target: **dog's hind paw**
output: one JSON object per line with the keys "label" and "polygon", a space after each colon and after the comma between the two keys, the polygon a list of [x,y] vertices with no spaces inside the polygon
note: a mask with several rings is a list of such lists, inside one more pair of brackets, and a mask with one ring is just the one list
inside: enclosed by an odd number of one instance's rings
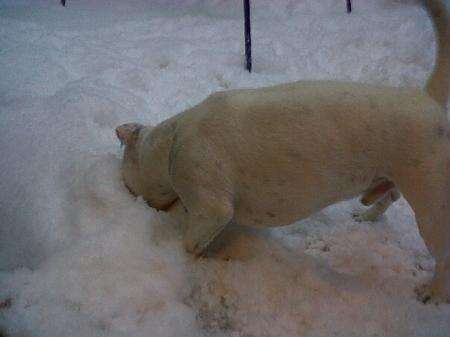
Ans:
{"label": "dog's hind paw", "polygon": [[429,286],[424,284],[424,285],[419,286],[414,289],[415,292],[417,297],[417,300],[425,304],[429,303],[431,299],[432,298],[431,293],[429,290]]}
{"label": "dog's hind paw", "polygon": [[437,305],[441,303],[446,303],[450,304],[450,296],[448,295],[443,295],[438,292],[431,286],[427,284],[422,285],[415,288],[415,292],[417,296],[417,299],[424,304],[428,304],[431,303]]}

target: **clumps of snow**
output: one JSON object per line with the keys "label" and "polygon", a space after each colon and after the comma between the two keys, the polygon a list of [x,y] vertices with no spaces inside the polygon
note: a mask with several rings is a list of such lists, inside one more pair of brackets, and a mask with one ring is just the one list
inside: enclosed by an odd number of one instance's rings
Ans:
{"label": "clumps of snow", "polygon": [[2,223],[0,227],[0,336],[17,336],[235,336],[448,336],[450,332],[450,305],[423,305],[415,299],[414,289],[430,279],[434,265],[420,237],[410,207],[401,198],[378,223],[354,223],[351,214],[361,206],[354,200],[334,205],[298,223],[282,228],[259,230],[231,225],[214,245],[207,258],[195,259],[184,252],[181,242],[183,228],[168,215],[154,210],[130,195],[120,180],[121,149],[113,131],[118,124],[131,121],[154,124],[200,101],[213,91],[266,85],[302,79],[332,78],[395,85],[422,86],[433,64],[434,40],[430,22],[415,1],[357,1],[352,15],[345,14],[345,4],[333,1],[291,0],[253,2],[254,73],[248,74],[243,67],[242,2],[217,0],[124,1],[68,0],[66,9],[53,0],[0,0],[0,142],[2,157],[0,179]]}

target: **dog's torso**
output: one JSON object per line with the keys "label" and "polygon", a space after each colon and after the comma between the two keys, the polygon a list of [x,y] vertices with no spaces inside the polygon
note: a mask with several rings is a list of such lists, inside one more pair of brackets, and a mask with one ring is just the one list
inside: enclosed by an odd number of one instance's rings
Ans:
{"label": "dog's torso", "polygon": [[[383,177],[395,178],[400,175],[404,167],[424,165],[444,148],[448,148],[448,125],[439,106],[422,91],[328,81],[303,81],[290,84],[258,89],[232,91],[215,93],[198,105],[170,119],[147,134],[139,149],[141,182],[161,169],[154,166],[164,165],[169,179],[157,179],[170,182],[166,189],[173,188],[177,197],[177,180],[183,179],[198,184],[197,175],[212,178],[204,179],[207,189],[224,189],[233,201],[235,222],[255,226],[274,226],[292,223],[332,203],[355,196],[368,187],[374,178]],[[159,148],[155,148],[155,131],[162,129]],[[154,156],[151,152],[157,152],[165,148],[167,160],[161,160],[162,155]],[[148,193],[150,205],[155,188],[151,182]]]}

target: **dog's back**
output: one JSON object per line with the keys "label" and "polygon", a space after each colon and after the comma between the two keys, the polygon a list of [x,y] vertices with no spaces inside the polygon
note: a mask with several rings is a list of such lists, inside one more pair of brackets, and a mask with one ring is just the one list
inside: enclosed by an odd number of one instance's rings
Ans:
{"label": "dog's back", "polygon": [[[229,186],[240,196],[235,204],[235,218],[236,222],[265,226],[286,224],[308,215],[332,203],[355,196],[370,185],[374,178],[392,176],[392,171],[399,172],[408,165],[418,165],[428,159],[447,135],[447,122],[439,105],[420,89],[405,89],[354,83],[327,81],[300,81],[266,88],[228,91],[214,94],[196,107],[183,113],[178,123],[176,144],[190,144],[190,151],[194,151],[196,156],[208,143],[208,154],[200,155],[201,167],[210,167],[211,153],[221,153],[215,160],[221,166],[220,174],[232,181]],[[275,216],[265,215],[268,208]],[[246,209],[251,209],[254,217],[250,219],[250,215]]]}

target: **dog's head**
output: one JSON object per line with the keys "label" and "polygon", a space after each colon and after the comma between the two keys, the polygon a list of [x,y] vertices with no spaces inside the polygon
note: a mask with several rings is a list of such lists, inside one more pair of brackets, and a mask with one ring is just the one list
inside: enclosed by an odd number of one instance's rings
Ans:
{"label": "dog's head", "polygon": [[[122,145],[125,145],[122,167],[122,174],[123,180],[126,186],[131,193],[136,196],[142,196],[150,206],[160,210],[166,210],[173,204],[177,197],[168,181],[168,163],[163,159],[169,155],[166,154],[165,147],[160,145],[161,136],[158,132],[154,133],[154,127],[150,126],[146,126],[136,123],[129,123],[121,125],[116,128],[116,134]],[[142,152],[144,155],[139,156]]]}
{"label": "dog's head", "polygon": [[129,189],[131,193],[137,196],[142,194],[140,190],[141,182],[140,184],[139,161],[139,142],[140,134],[144,127],[142,124],[134,123],[129,123],[118,126],[116,129],[117,136],[120,141],[122,146],[125,146],[122,167],[122,174],[125,185]]}

